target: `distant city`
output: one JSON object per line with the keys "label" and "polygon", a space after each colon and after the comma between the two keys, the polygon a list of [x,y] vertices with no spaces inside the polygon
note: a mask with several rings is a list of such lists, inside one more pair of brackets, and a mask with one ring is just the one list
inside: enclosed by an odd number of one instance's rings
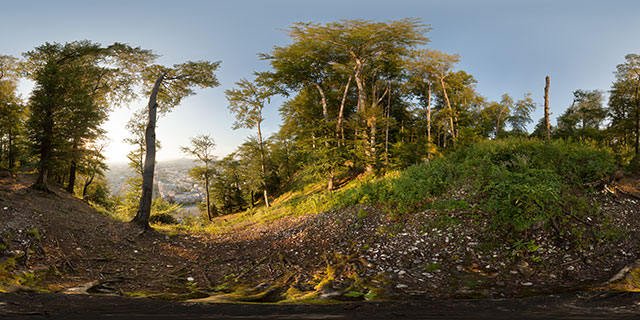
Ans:
{"label": "distant city", "polygon": [[[195,162],[189,159],[182,159],[173,161],[157,162],[154,180],[154,198],[162,197],[166,201],[183,205],[183,211],[194,214],[200,213],[196,205],[203,201],[205,196],[204,191],[204,187],[200,183],[189,176],[188,171],[197,165]],[[108,184],[111,189],[112,194],[122,196],[126,191],[127,186],[126,181],[135,175],[134,171],[125,163],[118,163],[114,164],[109,164],[109,169],[106,173]]]}

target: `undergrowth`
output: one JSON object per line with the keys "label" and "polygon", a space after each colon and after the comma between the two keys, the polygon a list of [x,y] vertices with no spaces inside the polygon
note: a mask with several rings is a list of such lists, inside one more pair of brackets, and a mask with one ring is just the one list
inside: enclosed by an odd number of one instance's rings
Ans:
{"label": "undergrowth", "polygon": [[[254,208],[241,213],[225,217],[212,225],[204,221],[177,227],[193,230],[203,230],[216,233],[241,226],[265,223],[284,217],[318,213],[368,203],[381,205],[388,213],[401,220],[411,213],[426,209],[443,209],[481,211],[489,218],[491,231],[497,231],[514,240],[524,239],[532,230],[567,221],[567,214],[576,215],[594,214],[593,210],[583,198],[589,191],[588,183],[610,177],[617,167],[612,153],[594,146],[558,140],[548,144],[541,140],[516,139],[478,142],[477,143],[426,163],[412,166],[402,171],[389,172],[383,176],[367,176],[353,180],[337,191],[329,192],[323,191],[322,182],[307,185],[296,193],[287,193],[285,199],[279,199],[273,208]],[[449,193],[464,184],[472,184],[468,187],[473,195],[462,200],[450,198]]]}

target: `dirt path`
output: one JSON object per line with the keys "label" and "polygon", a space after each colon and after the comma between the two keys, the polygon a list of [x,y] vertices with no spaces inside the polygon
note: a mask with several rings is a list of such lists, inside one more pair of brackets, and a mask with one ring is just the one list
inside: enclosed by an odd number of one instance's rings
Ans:
{"label": "dirt path", "polygon": [[108,296],[45,294],[22,293],[0,294],[0,319],[516,319],[638,319],[640,315],[640,293],[586,293],[540,296],[523,299],[432,301],[420,300],[368,303],[353,303],[325,305],[221,304],[202,304],[171,302],[146,299],[136,299]]}

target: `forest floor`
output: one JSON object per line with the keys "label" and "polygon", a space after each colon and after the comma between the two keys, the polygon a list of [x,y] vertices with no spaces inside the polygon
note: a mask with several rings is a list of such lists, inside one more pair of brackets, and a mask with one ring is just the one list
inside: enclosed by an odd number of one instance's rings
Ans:
{"label": "forest floor", "polygon": [[[611,289],[635,289],[640,280],[633,264],[640,256],[640,182],[638,178],[626,178],[595,193],[590,201],[607,215],[612,237],[586,248],[559,241],[541,230],[534,249],[528,247],[505,249],[504,243],[487,237],[482,219],[469,219],[469,209],[448,209],[445,216],[432,209],[416,213],[402,221],[389,217],[376,205],[361,205],[343,210],[279,219],[270,222],[228,228],[220,234],[152,231],[142,233],[131,224],[114,220],[97,212],[82,201],[54,187],[50,193],[30,189],[33,177],[21,175],[16,178],[0,178],[0,245],[0,291],[10,292],[0,296],[0,315],[4,312],[28,313],[29,308],[42,315],[54,308],[39,301],[26,306],[17,300],[78,301],[90,298],[43,298],[44,293],[86,293],[113,296],[146,297],[187,302],[171,305],[179,309],[196,302],[242,302],[329,303],[340,301],[415,299],[422,301],[479,298],[494,300],[589,290],[595,299]],[[468,198],[467,190],[463,187],[448,195],[454,199]],[[619,310],[637,312],[638,295],[630,295],[634,302]],[[575,223],[595,226],[605,222],[576,219]],[[307,312],[327,314],[322,306],[315,306]],[[367,306],[355,304],[376,314],[377,303]],[[570,300],[589,305],[575,295],[569,295]],[[623,270],[614,282],[606,282]],[[154,309],[154,302],[147,302],[148,308]],[[216,223],[231,217],[220,217]]]}

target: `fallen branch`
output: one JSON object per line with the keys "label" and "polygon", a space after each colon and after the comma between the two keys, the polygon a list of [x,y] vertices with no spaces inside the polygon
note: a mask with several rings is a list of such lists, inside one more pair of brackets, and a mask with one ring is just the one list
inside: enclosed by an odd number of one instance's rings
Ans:
{"label": "fallen branch", "polygon": [[626,196],[633,198],[637,200],[640,200],[640,197],[634,194],[626,192],[617,187],[614,187],[614,190],[617,192],[619,192]]}

